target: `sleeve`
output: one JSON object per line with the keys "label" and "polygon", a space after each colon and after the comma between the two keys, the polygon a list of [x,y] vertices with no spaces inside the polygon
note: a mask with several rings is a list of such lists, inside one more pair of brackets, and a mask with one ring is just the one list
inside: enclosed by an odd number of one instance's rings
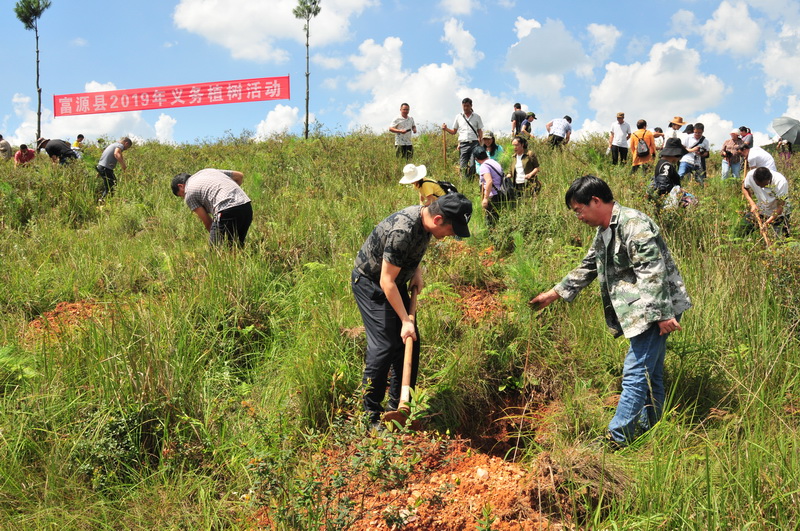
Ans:
{"label": "sleeve", "polygon": [[565,276],[553,289],[566,301],[571,303],[580,291],[591,283],[597,276],[597,268],[595,246],[596,239],[602,237],[598,234],[590,249],[582,260],[581,264]]}

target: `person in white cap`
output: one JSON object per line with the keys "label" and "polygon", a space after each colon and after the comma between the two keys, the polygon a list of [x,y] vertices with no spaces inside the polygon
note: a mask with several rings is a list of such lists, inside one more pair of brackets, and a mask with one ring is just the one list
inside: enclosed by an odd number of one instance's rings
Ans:
{"label": "person in white cap", "polygon": [[739,135],[739,130],[735,129],[730,132],[730,139],[727,139],[723,144],[720,152],[722,156],[721,171],[721,179],[725,180],[732,175],[737,181],[740,177],[742,162],[742,157],[740,151],[744,144]]}
{"label": "person in white cap", "polygon": [[417,190],[419,194],[420,205],[427,206],[440,197],[446,194],[446,191],[439,185],[437,181],[426,179],[427,174],[427,170],[425,165],[416,166],[410,163],[403,168],[403,176],[398,184],[412,184]]}

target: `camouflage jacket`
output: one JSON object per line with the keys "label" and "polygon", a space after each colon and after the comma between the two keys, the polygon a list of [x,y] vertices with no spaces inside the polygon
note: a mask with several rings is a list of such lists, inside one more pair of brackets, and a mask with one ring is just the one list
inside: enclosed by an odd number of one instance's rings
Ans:
{"label": "camouflage jacket", "polygon": [[626,338],[632,338],[647,330],[652,323],[673,318],[691,307],[691,302],[679,272],[660,234],[660,229],[648,216],[634,209],[624,207],[614,203],[610,224],[611,238],[606,247],[600,227],[590,249],[579,266],[569,273],[554,289],[566,301],[571,302],[579,292],[597,277],[600,283],[602,300],[607,325],[615,337],[624,334]]}

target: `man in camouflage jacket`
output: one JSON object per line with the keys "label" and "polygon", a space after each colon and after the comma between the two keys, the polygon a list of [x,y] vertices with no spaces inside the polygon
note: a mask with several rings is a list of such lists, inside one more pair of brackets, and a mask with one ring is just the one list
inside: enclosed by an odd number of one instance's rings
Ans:
{"label": "man in camouflage jacket", "polygon": [[621,395],[616,413],[609,426],[608,437],[617,445],[624,446],[640,433],[649,429],[660,417],[664,399],[663,371],[667,335],[680,329],[679,318],[691,305],[684,283],[656,224],[643,213],[620,205],[613,200],[613,194],[605,182],[595,176],[584,176],[574,181],[566,193],[565,202],[581,221],[598,229],[592,246],[580,264],[552,289],[532,299],[531,304],[543,308],[561,297],[570,303],[582,289],[598,277],[607,325],[615,337],[623,335],[630,340],[630,347],[624,363]]}

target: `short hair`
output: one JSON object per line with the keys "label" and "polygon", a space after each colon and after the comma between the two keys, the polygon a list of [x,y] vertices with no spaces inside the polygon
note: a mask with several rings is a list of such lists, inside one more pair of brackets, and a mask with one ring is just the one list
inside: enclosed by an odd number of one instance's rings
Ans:
{"label": "short hair", "polygon": [[514,106],[515,109],[521,109],[521,104],[519,103],[515,103]]}
{"label": "short hair", "polygon": [[123,137],[120,139],[120,143],[124,144],[128,144],[130,146],[134,145],[133,144],[132,140],[128,137],[126,136],[127,137]]}
{"label": "short hair", "polygon": [[756,183],[761,186],[770,182],[772,178],[772,172],[766,167],[759,167],[754,170],[753,177]]}
{"label": "short hair", "polygon": [[467,97],[467,98],[462,99],[462,104],[471,104],[473,103],[471,99]]}
{"label": "short hair", "polygon": [[85,138],[83,134],[78,134],[77,136],[77,140],[81,141],[82,140]]}
{"label": "short hair", "polygon": [[656,132],[663,133],[663,131],[661,127],[655,127],[654,130]]}
{"label": "short hair", "polygon": [[565,202],[568,209],[570,209],[573,202],[581,204],[589,204],[593,197],[597,197],[605,203],[613,202],[613,194],[607,183],[598,177],[591,175],[585,175],[574,180],[571,184],[565,195]]}
{"label": "short hair", "polygon": [[178,197],[178,185],[185,185],[187,181],[191,176],[190,174],[186,173],[179,173],[172,179],[171,184],[171,188],[174,195]]}
{"label": "short hair", "polygon": [[410,109],[410,105],[409,104],[404,102],[405,103],[401,103],[400,108],[402,108],[404,106],[408,106]]}
{"label": "short hair", "polygon": [[639,129],[643,129],[646,128],[647,124],[646,120],[642,119],[641,119],[637,121],[637,126]]}
{"label": "short hair", "polygon": [[565,115],[564,118],[568,123],[572,123],[572,119],[569,115]]}
{"label": "short hair", "polygon": [[694,124],[694,131],[696,131],[699,129],[702,133],[704,130],[704,124],[699,122]]}
{"label": "short hair", "polygon": [[29,147],[25,144],[21,144],[20,146],[20,150],[22,151],[26,151],[28,148]]}
{"label": "short hair", "polygon": [[427,206],[429,214],[433,217],[438,216],[442,216],[444,226],[445,225],[452,225],[452,221],[443,211],[438,201],[434,201]]}
{"label": "short hair", "polygon": [[473,156],[475,160],[480,161],[484,160],[488,158],[488,154],[484,146],[479,145],[473,149]]}
{"label": "short hair", "polygon": [[527,141],[524,137],[520,136],[516,136],[512,139],[512,143],[515,140],[522,146],[523,150],[528,148],[527,147]]}

